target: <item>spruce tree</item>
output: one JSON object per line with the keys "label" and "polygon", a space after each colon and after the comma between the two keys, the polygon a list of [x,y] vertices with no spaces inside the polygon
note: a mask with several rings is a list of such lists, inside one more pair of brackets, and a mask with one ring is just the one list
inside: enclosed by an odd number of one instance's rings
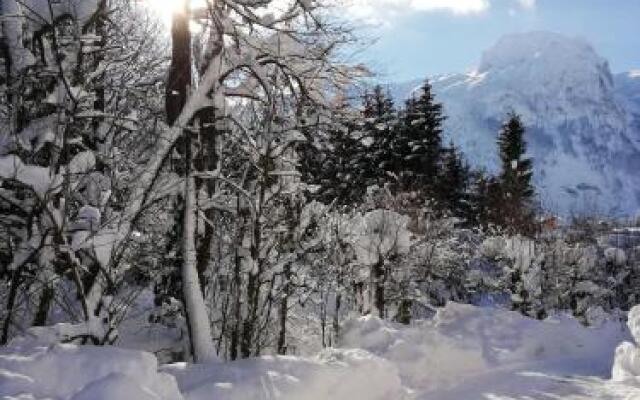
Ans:
{"label": "spruce tree", "polygon": [[383,186],[387,183],[395,181],[394,155],[392,149],[394,139],[396,135],[398,122],[397,111],[389,94],[384,92],[382,86],[376,85],[372,92],[364,95],[363,102],[361,134],[358,140],[363,147],[352,159],[353,168],[359,168],[363,184],[367,187],[373,185]]}
{"label": "spruce tree", "polygon": [[530,233],[533,226],[533,218],[532,205],[534,194],[534,189],[532,185],[532,160],[526,157],[526,144],[524,137],[526,130],[519,116],[513,112],[508,115],[507,121],[503,125],[498,138],[499,153],[502,166],[499,178],[501,204],[499,205],[501,212],[495,214],[501,216],[499,221],[504,227],[513,232],[524,233]]}
{"label": "spruce tree", "polygon": [[483,170],[477,170],[470,173],[469,193],[467,213],[465,216],[467,226],[485,227],[488,223],[488,201],[489,179],[487,173]]}
{"label": "spruce tree", "polygon": [[448,148],[443,149],[442,154],[442,171],[439,177],[437,195],[441,208],[449,211],[452,215],[460,217],[465,217],[468,213],[469,200],[468,195],[468,189],[470,177],[469,169],[459,151],[452,142]]}
{"label": "spruce tree", "polygon": [[296,152],[298,159],[298,169],[302,182],[313,187],[308,196],[317,201],[325,189],[323,182],[326,175],[325,171],[333,171],[335,168],[332,164],[330,157],[333,151],[330,137],[333,126],[329,126],[326,130],[321,130],[317,118],[313,118],[307,111],[303,111],[301,133],[305,136],[305,141],[301,142],[296,148]]}
{"label": "spruce tree", "polygon": [[407,101],[401,130],[395,140],[393,148],[398,157],[401,180],[401,186],[403,190],[417,190],[432,198],[436,197],[436,185],[441,165],[442,151],[442,124],[444,120],[442,104],[436,102],[429,82],[425,81],[420,90],[418,96],[412,98]]}
{"label": "spruce tree", "polygon": [[368,150],[361,142],[362,130],[357,129],[356,120],[361,120],[361,112],[354,110],[346,101],[339,105],[326,126],[318,127],[310,127],[302,131],[307,139],[298,149],[299,168],[303,182],[315,186],[313,192],[307,194],[310,198],[326,204],[351,205],[362,201],[367,186],[360,168],[367,167],[368,159],[364,154],[368,154]]}

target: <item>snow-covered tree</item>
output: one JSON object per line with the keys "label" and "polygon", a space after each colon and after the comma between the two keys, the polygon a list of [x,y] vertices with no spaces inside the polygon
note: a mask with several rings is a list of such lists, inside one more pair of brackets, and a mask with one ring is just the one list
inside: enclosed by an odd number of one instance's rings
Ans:
{"label": "snow-covered tree", "polygon": [[[35,286],[39,297],[34,323],[40,325],[45,324],[55,299],[66,294],[58,292],[56,287],[68,279],[74,284],[76,298],[80,306],[80,315],[72,308],[66,310],[69,317],[86,322],[86,332],[80,335],[96,342],[112,340],[108,324],[99,328],[92,321],[98,317],[108,319],[108,302],[101,294],[113,281],[106,273],[110,257],[108,240],[101,233],[102,224],[120,204],[111,195],[118,192],[113,174],[117,171],[117,149],[113,144],[118,136],[131,128],[122,128],[123,114],[107,104],[106,60],[106,2],[80,1],[56,2],[31,0],[2,2],[2,38],[6,45],[3,94],[8,100],[0,153],[3,217],[10,243],[7,249],[10,290],[3,327],[2,342],[6,341],[13,325],[17,302],[22,290]],[[33,300],[24,297],[22,305]]]}
{"label": "snow-covered tree", "polygon": [[405,190],[418,190],[433,199],[437,199],[437,184],[441,169],[443,124],[444,118],[442,104],[436,102],[429,82],[425,81],[416,95],[407,100],[404,111],[402,125],[394,140],[393,148],[398,160],[398,168],[401,179],[401,187]]}
{"label": "snow-covered tree", "polygon": [[358,130],[360,134],[358,138],[361,149],[353,156],[357,161],[352,166],[361,175],[365,188],[375,185],[382,186],[388,182],[394,182],[397,178],[394,173],[395,168],[392,150],[392,145],[396,132],[397,122],[397,110],[389,94],[384,92],[382,86],[378,85],[373,88],[372,92],[365,93],[363,97],[362,116]]}
{"label": "snow-covered tree", "polygon": [[498,138],[499,153],[501,161],[500,186],[501,200],[498,206],[501,210],[499,214],[503,226],[513,232],[531,233],[533,226],[533,201],[534,191],[532,183],[532,161],[526,157],[526,143],[524,138],[525,128],[519,116],[512,112],[503,126]]}

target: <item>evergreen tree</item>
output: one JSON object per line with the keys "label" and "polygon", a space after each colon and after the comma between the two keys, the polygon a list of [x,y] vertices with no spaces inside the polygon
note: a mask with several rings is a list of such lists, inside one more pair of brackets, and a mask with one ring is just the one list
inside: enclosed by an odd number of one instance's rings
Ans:
{"label": "evergreen tree", "polygon": [[367,150],[358,138],[363,134],[356,127],[356,119],[361,120],[360,112],[352,109],[345,100],[333,114],[331,120],[324,129],[310,127],[303,132],[307,139],[298,149],[301,178],[305,183],[315,186],[313,191],[308,193],[308,197],[326,204],[349,205],[362,201],[366,188],[363,175],[359,170],[360,166],[366,159],[362,154]]}
{"label": "evergreen tree", "polygon": [[363,100],[361,135],[357,138],[361,147],[360,151],[352,159],[352,167],[358,168],[366,191],[366,187],[373,185],[383,186],[391,181],[395,181],[394,157],[392,148],[398,125],[397,111],[389,94],[384,92],[381,86],[377,85],[371,93],[365,93]]}
{"label": "evergreen tree", "polygon": [[330,157],[333,152],[330,137],[333,126],[328,127],[326,132],[320,129],[319,123],[315,121],[312,122],[312,118],[305,113],[302,118],[301,128],[301,132],[306,139],[297,146],[296,151],[298,158],[298,169],[302,182],[315,187],[308,195],[317,201],[320,194],[326,190],[323,184],[324,177],[327,175],[326,171],[333,171],[335,168]]}
{"label": "evergreen tree", "polygon": [[532,160],[526,157],[526,143],[524,139],[525,129],[519,116],[514,113],[510,113],[507,120],[503,125],[498,140],[499,152],[502,166],[499,178],[501,201],[499,205],[500,209],[500,217],[498,222],[506,228],[513,232],[524,233],[530,233],[533,226],[533,220],[532,203],[534,195],[534,189],[532,185]]}
{"label": "evergreen tree", "polygon": [[442,156],[442,171],[438,180],[438,190],[437,197],[442,208],[447,210],[455,216],[464,217],[468,214],[468,208],[469,204],[468,191],[470,176],[469,168],[464,161],[460,152],[452,142],[448,148],[443,149]]}
{"label": "evergreen tree", "polygon": [[442,151],[442,124],[444,120],[442,104],[436,102],[429,82],[425,81],[420,90],[419,96],[412,98],[407,101],[401,130],[395,139],[393,148],[398,160],[402,190],[418,190],[431,197],[436,197],[436,184],[441,165]]}
{"label": "evergreen tree", "polygon": [[496,179],[488,174],[485,170],[477,170],[470,173],[469,194],[469,199],[466,217],[467,226],[475,226],[486,227],[492,222],[491,215],[492,193],[495,192],[496,183]]}

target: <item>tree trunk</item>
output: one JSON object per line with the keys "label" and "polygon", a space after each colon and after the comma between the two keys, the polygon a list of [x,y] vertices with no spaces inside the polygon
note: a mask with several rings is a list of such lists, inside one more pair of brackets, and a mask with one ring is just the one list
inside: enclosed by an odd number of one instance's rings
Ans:
{"label": "tree trunk", "polygon": [[[215,111],[211,106],[200,111],[197,115],[200,127],[200,154],[196,161],[196,169],[200,172],[212,171],[216,169],[217,162],[216,141],[217,131],[215,125]],[[204,233],[200,238],[197,253],[197,269],[203,293],[206,293],[207,282],[206,273],[212,257],[211,250],[214,239],[214,227],[212,224],[215,218],[215,210],[212,208],[204,211],[206,221],[203,221]],[[198,191],[204,186],[208,199],[215,195],[216,189],[215,181],[211,179],[204,180],[196,180]]]}
{"label": "tree trunk", "polygon": [[252,351],[252,347],[257,316],[257,310],[259,293],[258,278],[257,274],[253,271],[250,271],[247,286],[247,306],[248,310],[247,315],[242,325],[242,334],[240,346],[241,354],[242,358],[246,358],[251,357]]}
{"label": "tree trunk", "polygon": [[234,295],[233,316],[233,327],[231,332],[230,347],[230,359],[235,361],[238,357],[238,353],[240,338],[240,334],[242,314],[241,306],[242,286],[241,268],[242,258],[240,254],[240,249],[242,245],[242,239],[244,236],[244,219],[241,215],[240,200],[239,195],[236,195],[237,225],[235,252],[235,262],[233,276],[233,287],[235,291]]}
{"label": "tree trunk", "polygon": [[190,341],[193,358],[196,363],[209,361],[215,357],[215,349],[213,344],[210,326],[203,295],[200,286],[196,264],[195,235],[195,204],[196,200],[194,179],[190,173],[190,168],[188,168],[185,183],[185,196],[183,242],[183,255],[184,259],[181,273],[184,302]]}
{"label": "tree trunk", "polygon": [[53,288],[49,284],[45,284],[41,294],[36,314],[33,321],[33,326],[46,326],[50,307],[52,302],[54,298],[55,292]]}
{"label": "tree trunk", "polygon": [[339,335],[340,333],[339,314],[341,306],[342,295],[340,292],[336,293],[335,306],[333,318],[333,329],[334,337],[333,342],[334,344],[338,342]]}
{"label": "tree trunk", "polygon": [[12,319],[14,310],[15,302],[20,284],[20,277],[21,271],[17,269],[14,269],[11,275],[11,284],[6,307],[6,314],[2,329],[2,333],[0,337],[0,345],[4,345],[8,342],[9,334],[9,330],[12,323]]}
{"label": "tree trunk", "polygon": [[384,271],[384,263],[381,256],[378,261],[373,265],[371,271],[372,279],[373,303],[372,305],[374,309],[372,313],[375,311],[380,318],[385,318],[385,299],[384,286],[385,282]]}
{"label": "tree trunk", "polygon": [[283,273],[284,279],[283,297],[282,297],[280,305],[279,322],[280,327],[277,346],[277,350],[278,354],[283,355],[287,354],[286,333],[286,324],[288,317],[288,308],[289,306],[288,301],[290,293],[291,266],[287,263],[284,267]]}
{"label": "tree trunk", "polygon": [[173,125],[182,111],[186,103],[192,78],[191,69],[192,64],[191,55],[191,35],[189,29],[190,11],[188,2],[184,1],[184,9],[179,12],[174,13],[172,23],[172,58],[167,83],[165,104],[167,123]]}
{"label": "tree trunk", "polygon": [[[187,322],[187,326],[190,343],[190,347],[194,362],[205,362],[215,357],[215,349],[212,339],[211,330],[197,269],[197,258],[195,238],[196,220],[196,189],[195,180],[191,173],[193,160],[190,132],[183,132],[181,140],[177,143],[178,149],[184,151],[184,208],[182,242],[182,250],[183,262],[181,270],[182,286],[182,294]],[[165,104],[167,121],[169,125],[175,125],[185,106],[192,78],[191,39],[189,28],[190,15],[189,2],[185,2],[183,11],[174,14],[172,24],[172,58],[167,85]]]}

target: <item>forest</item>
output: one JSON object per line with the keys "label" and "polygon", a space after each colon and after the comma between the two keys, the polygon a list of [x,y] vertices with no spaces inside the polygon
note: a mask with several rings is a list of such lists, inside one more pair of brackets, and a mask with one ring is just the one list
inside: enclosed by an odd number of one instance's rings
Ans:
{"label": "forest", "polygon": [[[304,357],[319,351],[349,346],[366,348],[368,329],[416,329],[423,322],[470,310],[494,309],[546,336],[543,322],[561,315],[576,321],[575,336],[615,322],[623,328],[629,310],[640,301],[640,222],[584,212],[564,216],[542,206],[528,147],[530,131],[517,111],[505,112],[493,146],[500,162],[498,171],[472,165],[445,128],[446,110],[426,78],[405,101],[397,101],[369,66],[352,61],[350,54],[361,41],[356,27],[340,17],[335,5],[317,1],[228,0],[180,3],[168,27],[143,4],[130,0],[1,0],[0,9],[0,345],[10,349],[30,337],[39,342],[78,346],[126,348],[150,352],[182,382],[175,363],[209,364],[274,355]],[[132,393],[100,397],[94,395],[55,399],[147,399]],[[0,395],[16,395],[7,379],[0,359]],[[406,398],[380,390],[375,398]],[[166,392],[156,399],[179,398]]]}

